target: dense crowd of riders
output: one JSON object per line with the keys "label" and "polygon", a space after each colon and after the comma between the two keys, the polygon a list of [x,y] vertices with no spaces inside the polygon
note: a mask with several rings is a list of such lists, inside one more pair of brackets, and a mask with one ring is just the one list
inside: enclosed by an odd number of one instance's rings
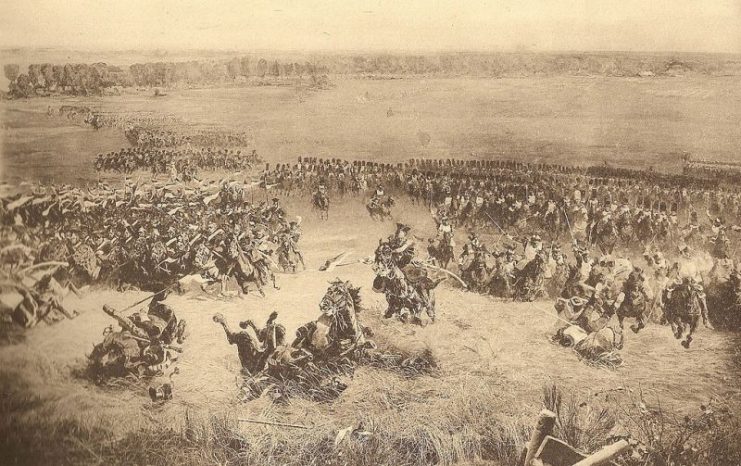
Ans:
{"label": "dense crowd of riders", "polygon": [[[47,186],[2,199],[0,210],[3,273],[10,277],[36,264],[61,263],[68,265],[55,276],[60,283],[71,283],[75,286],[103,282],[118,288],[136,287],[153,291],[169,286],[185,275],[197,274],[210,292],[224,292],[228,280],[233,279],[244,293],[255,291],[262,293],[267,284],[275,285],[274,269],[293,271],[304,259],[297,246],[301,235],[300,218],[289,219],[277,198],[267,202],[253,203],[240,182],[198,182],[187,186],[162,183],[143,186],[128,184],[118,190],[103,184],[89,189]],[[27,319],[19,323],[29,325],[35,320]]]}
{"label": "dense crowd of riders", "polygon": [[[686,329],[693,332],[699,319],[708,323],[708,299],[717,320],[737,328],[741,322],[741,292],[735,244],[741,218],[741,196],[734,187],[701,178],[601,166],[586,168],[504,161],[415,160],[398,164],[303,157],[293,164],[281,164],[267,168],[263,174],[267,184],[287,196],[311,191],[327,198],[364,195],[369,213],[375,218],[392,217],[395,196],[407,196],[412,204],[431,210],[439,230],[425,245],[428,263],[457,271],[468,289],[527,302],[546,297],[567,300],[570,306],[597,308],[592,312],[604,317],[617,313],[621,324],[626,315],[638,318],[636,329],[642,328],[649,316],[672,323],[676,336]],[[410,314],[417,320],[428,308],[423,297],[428,290],[420,290]],[[466,240],[459,252],[455,244],[456,230],[466,231]],[[396,239],[385,242],[387,250],[397,250]],[[396,278],[406,276],[398,266],[391,274]],[[682,304],[671,301],[675,296],[687,296]],[[413,289],[409,281],[398,289]]]}

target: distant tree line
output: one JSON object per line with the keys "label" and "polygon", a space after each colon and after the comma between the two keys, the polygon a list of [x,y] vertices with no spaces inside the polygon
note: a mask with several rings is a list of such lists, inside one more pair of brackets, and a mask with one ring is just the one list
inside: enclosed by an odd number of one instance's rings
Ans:
{"label": "distant tree line", "polygon": [[88,64],[31,64],[26,73],[19,73],[19,65],[5,65],[4,70],[6,78],[10,81],[8,93],[12,98],[23,98],[38,95],[57,94],[80,95],[101,95],[105,89],[135,87],[169,87],[223,84],[251,78],[266,78],[275,79],[283,77],[309,78],[315,83],[326,83],[317,74],[326,74],[327,70],[307,61],[302,64],[297,62],[282,63],[275,60],[269,61],[263,58],[254,61],[246,56],[225,61],[157,62],[131,65],[127,68],[102,63]]}
{"label": "distant tree line", "polygon": [[432,76],[469,76],[492,77],[581,75],[622,76],[658,76],[691,74],[741,74],[741,57],[733,55],[697,54],[584,53],[444,53],[421,55],[393,54],[374,54],[358,55],[336,54],[313,57],[311,61],[299,60],[270,60],[245,56],[224,60],[173,62],[155,62],[131,65],[127,68],[102,63],[88,64],[32,64],[26,73],[20,73],[17,65],[6,65],[4,72],[10,82],[9,93],[11,97],[28,97],[33,95],[58,93],[75,95],[100,94],[105,88],[139,86],[162,87],[213,85],[257,79],[303,78],[329,74],[374,77],[427,75]]}

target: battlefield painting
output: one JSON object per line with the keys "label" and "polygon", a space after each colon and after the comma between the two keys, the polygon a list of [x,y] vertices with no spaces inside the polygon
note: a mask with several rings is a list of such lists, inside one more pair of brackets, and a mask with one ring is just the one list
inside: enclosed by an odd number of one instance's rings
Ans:
{"label": "battlefield painting", "polygon": [[510,2],[277,1],[60,3],[46,0],[5,4],[0,22],[0,386],[0,465],[312,465],[677,466],[741,465],[741,3],[719,0],[660,2],[555,0]]}

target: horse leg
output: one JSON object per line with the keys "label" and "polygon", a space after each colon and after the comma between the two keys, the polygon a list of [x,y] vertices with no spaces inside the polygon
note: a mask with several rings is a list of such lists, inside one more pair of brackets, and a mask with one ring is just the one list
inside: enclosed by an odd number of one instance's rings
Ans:
{"label": "horse leg", "polygon": [[700,317],[698,316],[694,316],[688,326],[688,332],[685,340],[681,344],[685,349],[689,349],[691,343],[693,339],[692,335],[697,328],[699,323]]}
{"label": "horse leg", "polygon": [[684,333],[685,328],[683,323],[680,318],[676,318],[675,322],[676,326],[675,338],[677,339],[681,339]]}
{"label": "horse leg", "polygon": [[635,325],[631,326],[631,328],[636,334],[642,329],[645,327],[644,318],[645,320],[644,313],[642,312],[637,316],[636,317],[636,321]]}

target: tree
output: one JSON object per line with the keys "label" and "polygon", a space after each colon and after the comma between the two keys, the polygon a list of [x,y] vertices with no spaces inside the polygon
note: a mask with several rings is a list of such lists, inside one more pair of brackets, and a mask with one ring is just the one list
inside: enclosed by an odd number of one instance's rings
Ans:
{"label": "tree", "polygon": [[234,80],[236,77],[241,75],[241,63],[239,59],[235,57],[227,63],[227,74],[230,79]]}
{"label": "tree", "polygon": [[13,83],[9,87],[10,94],[16,97],[21,97],[25,98],[30,96],[33,91],[33,87],[27,75],[25,74],[20,74]]}
{"label": "tree", "polygon": [[48,63],[41,65],[41,74],[45,82],[45,86],[47,89],[55,87],[56,83],[52,65]]}
{"label": "tree", "polygon": [[11,82],[15,82],[19,75],[19,64],[5,64],[4,67],[4,76]]}
{"label": "tree", "polygon": [[260,77],[264,77],[266,74],[268,69],[268,65],[267,61],[263,58],[262,58],[258,61],[257,66],[257,75]]}
{"label": "tree", "polygon": [[249,57],[242,57],[240,60],[240,74],[245,77],[250,76],[250,61]]}
{"label": "tree", "polygon": [[270,75],[275,77],[279,77],[280,75],[280,69],[278,61],[277,60],[271,65],[270,70]]}

